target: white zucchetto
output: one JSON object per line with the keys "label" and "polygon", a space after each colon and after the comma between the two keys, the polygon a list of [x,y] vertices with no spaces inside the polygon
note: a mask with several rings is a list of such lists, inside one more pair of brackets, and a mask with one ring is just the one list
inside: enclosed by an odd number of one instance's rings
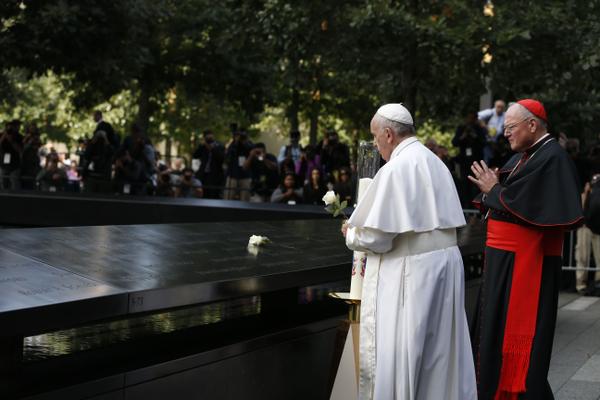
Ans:
{"label": "white zucchetto", "polygon": [[409,111],[400,103],[390,103],[382,106],[377,110],[377,114],[389,120],[409,125],[413,125],[413,119]]}

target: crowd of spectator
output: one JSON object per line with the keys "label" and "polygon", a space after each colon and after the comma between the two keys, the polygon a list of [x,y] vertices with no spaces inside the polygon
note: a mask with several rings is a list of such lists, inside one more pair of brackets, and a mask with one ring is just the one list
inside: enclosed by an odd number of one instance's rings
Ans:
{"label": "crowd of spectator", "polygon": [[43,146],[39,131],[35,125],[27,125],[23,136],[19,119],[8,122],[0,136],[0,189],[84,192],[89,193],[203,198],[296,204],[321,204],[321,199],[327,190],[336,189],[346,200],[353,201],[354,190],[348,146],[340,141],[335,131],[329,131],[316,146],[300,146],[300,132],[290,132],[289,144],[282,146],[277,156],[268,152],[264,143],[253,143],[244,129],[233,128],[228,143],[218,142],[210,129],[203,132],[199,145],[191,155],[189,165],[179,158],[171,162],[163,160],[139,125],[133,124],[128,135],[121,139],[109,122],[103,120],[102,112],[96,111],[93,116],[96,127],[90,138],[79,140],[74,158]]}
{"label": "crowd of spectator", "polygon": [[[170,197],[187,197],[295,204],[322,204],[321,200],[326,190],[333,190],[350,204],[354,203],[356,180],[348,146],[339,140],[338,134],[333,130],[327,131],[322,140],[315,145],[302,146],[300,131],[291,131],[288,142],[274,154],[268,151],[264,143],[253,143],[245,130],[233,126],[230,139],[225,143],[218,142],[213,131],[205,130],[197,147],[190,156],[187,164],[183,159],[163,160],[141,128],[134,124],[124,139],[104,120],[101,112],[97,111],[92,115],[97,126],[89,139],[79,140],[75,158],[66,156],[43,146],[39,131],[35,125],[29,123],[21,134],[21,122],[17,120],[9,121],[0,135],[0,189],[58,191],[135,195],[152,195]],[[424,144],[445,163],[453,175],[464,208],[471,208],[471,200],[476,194],[476,188],[467,180],[472,162],[483,159],[492,167],[501,167],[511,156],[510,146],[503,134],[505,103],[499,99],[492,108],[470,113],[456,129],[452,142],[457,156],[451,157],[451,150],[429,138]],[[593,174],[600,172],[600,146],[591,146],[587,152],[580,151],[578,139],[569,139],[563,133],[557,138],[571,156],[577,167],[583,187]]]}
{"label": "crowd of spectator", "polygon": [[354,194],[353,182],[350,178],[351,174],[350,154],[348,146],[340,141],[335,131],[328,131],[324,139],[315,146],[300,146],[300,131],[291,131],[288,143],[280,148],[277,156],[268,152],[264,143],[252,143],[245,130],[233,130],[231,139],[226,145],[215,140],[213,132],[208,130],[203,132],[202,142],[192,156],[192,170],[205,189],[204,197],[246,201],[297,204],[322,204],[321,198],[327,190],[333,189],[346,194],[348,200],[352,201]]}

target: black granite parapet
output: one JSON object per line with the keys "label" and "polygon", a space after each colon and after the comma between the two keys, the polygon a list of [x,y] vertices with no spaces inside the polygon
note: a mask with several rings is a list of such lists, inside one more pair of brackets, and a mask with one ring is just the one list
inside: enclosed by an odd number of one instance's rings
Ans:
{"label": "black granite parapet", "polygon": [[296,205],[241,202],[243,201],[138,196],[37,192],[12,192],[2,191],[0,195],[0,226],[27,227],[48,227],[71,226],[150,224],[167,224],[201,222],[243,221],[258,220],[286,220],[326,218],[331,216],[319,205]]}
{"label": "black granite parapet", "polygon": [[[11,329],[31,335],[48,329],[49,319],[64,322],[64,311],[73,303],[88,301],[107,302],[113,316],[177,307],[344,279],[348,276],[351,253],[346,248],[339,232],[340,220],[301,221],[254,222],[52,228],[10,229],[0,231],[0,319],[4,334]],[[248,238],[254,234],[266,236],[272,240],[255,255],[247,250]],[[69,316],[76,323],[110,316],[94,307],[93,311]],[[36,312],[45,315],[45,319],[31,318]],[[18,314],[28,316],[19,322]],[[5,325],[6,318],[10,318],[10,325]]]}
{"label": "black granite parapet", "polygon": [[[315,301],[319,286],[349,280],[352,253],[346,247],[340,232],[341,219],[325,219],[197,223],[183,224],[65,227],[0,230],[0,394],[39,393],[81,383],[87,393],[99,393],[93,382],[117,376],[118,389],[124,380],[131,380],[143,371],[151,371],[150,376],[169,376],[175,369],[182,375],[193,359],[196,367],[208,356],[216,365],[234,354],[241,372],[255,363],[243,355],[288,344],[290,340],[309,340],[306,364],[319,362],[319,346],[326,342],[331,346],[336,322],[344,312],[344,305]],[[475,280],[479,272],[468,272],[479,266],[485,235],[482,225],[473,224],[459,230],[459,245],[465,264],[467,279]],[[248,251],[248,239],[252,234],[266,236],[271,240],[257,251]],[[179,381],[165,386],[146,386],[142,399],[157,391],[184,387]],[[44,358],[24,352],[24,341],[29,349],[41,348]],[[38,346],[51,343],[59,356],[46,357],[53,352]],[[291,346],[284,357],[299,357],[298,348]],[[281,358],[283,353],[268,353],[262,361]],[[29,384],[27,377],[36,378],[38,386]],[[315,370],[315,380],[327,371]],[[145,335],[158,328],[159,335]],[[226,376],[226,368],[215,377]],[[87,398],[91,396],[78,395],[69,398]],[[328,340],[315,339],[325,334]],[[147,373],[138,379],[147,380]]]}

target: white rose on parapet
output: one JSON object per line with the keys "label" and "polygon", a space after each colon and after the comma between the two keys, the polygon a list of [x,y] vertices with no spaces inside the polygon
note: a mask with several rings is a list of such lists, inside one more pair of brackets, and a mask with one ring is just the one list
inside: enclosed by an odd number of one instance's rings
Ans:
{"label": "white rose on parapet", "polygon": [[252,235],[249,239],[248,245],[251,246],[259,246],[269,242],[270,241],[267,236]]}
{"label": "white rose on parapet", "polygon": [[328,191],[323,197],[322,199],[326,206],[328,206],[336,202],[337,197],[334,191]]}

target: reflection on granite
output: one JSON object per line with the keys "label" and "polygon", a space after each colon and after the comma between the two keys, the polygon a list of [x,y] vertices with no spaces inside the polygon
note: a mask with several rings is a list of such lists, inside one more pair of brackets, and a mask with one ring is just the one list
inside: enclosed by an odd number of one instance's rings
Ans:
{"label": "reflection on granite", "polygon": [[[24,341],[23,356],[25,362],[38,361],[88,350],[103,348],[113,345],[155,335],[163,334],[261,314],[264,306],[260,296],[251,296],[233,300],[218,302],[146,315],[51,332],[39,335],[26,337]],[[348,281],[340,281],[323,284],[298,288],[297,293],[297,304],[301,306],[329,301],[328,293],[349,290]]]}
{"label": "reflection on granite", "polygon": [[29,362],[70,354],[91,349],[104,347],[150,335],[163,334],[185,329],[206,325],[248,316],[256,315],[261,313],[261,300],[259,295],[244,298],[165,312],[102,323],[71,329],[62,330],[25,338],[23,351],[24,361]]}
{"label": "reflection on granite", "polygon": [[311,303],[323,301],[329,298],[329,293],[336,292],[348,292],[350,288],[349,285],[349,280],[347,281],[342,281],[330,283],[299,288],[298,293],[298,303],[301,304],[311,304]]}

